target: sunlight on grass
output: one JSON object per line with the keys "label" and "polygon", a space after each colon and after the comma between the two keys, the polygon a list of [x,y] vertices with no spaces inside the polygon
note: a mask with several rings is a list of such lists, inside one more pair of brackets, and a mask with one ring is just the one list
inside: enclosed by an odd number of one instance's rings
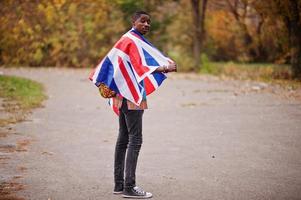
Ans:
{"label": "sunlight on grass", "polygon": [[252,64],[246,63],[222,62],[211,62],[203,58],[203,64],[200,70],[200,74],[210,74],[218,76],[223,76],[232,78],[240,80],[251,80],[268,82],[281,84],[282,85],[289,85],[293,87],[293,88],[297,88],[301,87],[300,81],[294,81],[292,78],[292,72],[289,65],[281,65],[265,63],[256,63]]}
{"label": "sunlight on grass", "polygon": [[40,107],[42,102],[46,97],[43,91],[44,91],[43,87],[41,84],[34,81],[23,78],[16,77],[12,76],[6,76],[0,75],[0,97],[4,99],[6,103],[4,106],[5,110],[7,105],[9,106],[11,104],[8,102],[13,102],[22,110],[28,110],[33,108]]}

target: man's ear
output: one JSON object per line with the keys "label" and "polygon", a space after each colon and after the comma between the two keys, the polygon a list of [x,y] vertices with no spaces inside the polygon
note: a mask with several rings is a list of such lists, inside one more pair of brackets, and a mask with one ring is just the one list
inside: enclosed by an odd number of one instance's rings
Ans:
{"label": "man's ear", "polygon": [[132,26],[136,25],[135,24],[135,20],[133,19],[130,21],[132,22]]}

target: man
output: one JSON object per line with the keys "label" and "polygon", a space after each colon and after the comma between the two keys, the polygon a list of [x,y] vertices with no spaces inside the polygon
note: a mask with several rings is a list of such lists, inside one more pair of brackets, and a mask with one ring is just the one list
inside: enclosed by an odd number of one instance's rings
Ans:
{"label": "man", "polygon": [[155,90],[163,81],[166,77],[163,73],[176,72],[176,64],[165,56],[143,37],[150,29],[150,15],[143,11],[136,11],[132,17],[132,29],[119,40],[90,76],[90,78],[100,89],[104,85],[118,95],[110,99],[110,103],[116,113],[119,114],[119,133],[115,149],[114,174],[115,187],[113,194],[121,194],[127,198],[151,198],[152,194],[144,191],[140,188],[136,186],[136,169],[139,153],[142,143],[142,118],[144,111],[147,107],[146,96]]}
{"label": "man", "polygon": [[[146,100],[146,96],[144,95],[143,99],[139,106],[123,98],[119,111],[119,134],[116,145],[115,151],[114,174],[115,183],[114,194],[123,194],[123,197],[134,198],[151,198],[152,194],[144,191],[140,188],[136,186],[135,178],[136,167],[140,149],[142,144],[142,118],[144,110],[147,108]],[[137,34],[144,35],[149,32],[151,20],[149,14],[143,11],[139,11],[134,13],[132,17],[132,30],[136,32]],[[176,63],[172,63],[166,66],[161,66],[156,69],[155,72],[164,72],[164,73],[176,71]]]}

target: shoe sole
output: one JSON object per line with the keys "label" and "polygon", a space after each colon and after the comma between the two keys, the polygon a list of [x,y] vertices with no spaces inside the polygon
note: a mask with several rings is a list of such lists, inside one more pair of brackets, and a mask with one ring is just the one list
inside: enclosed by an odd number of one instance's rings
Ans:
{"label": "shoe sole", "polygon": [[145,199],[152,198],[152,194],[148,194],[150,195],[142,196],[136,196],[126,195],[122,195],[123,198],[127,198],[140,199]]}
{"label": "shoe sole", "polygon": [[123,194],[123,191],[114,191],[113,194],[117,195],[122,194]]}

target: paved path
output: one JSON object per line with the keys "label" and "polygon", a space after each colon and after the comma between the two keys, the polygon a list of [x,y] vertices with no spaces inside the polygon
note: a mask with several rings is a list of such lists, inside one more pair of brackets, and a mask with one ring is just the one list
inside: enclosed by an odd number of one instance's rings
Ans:
{"label": "paved path", "polygon": [[[137,170],[137,182],[145,189],[153,193],[156,200],[210,200],[233,199],[242,200],[263,199],[284,200],[301,199],[301,102],[285,99],[266,92],[256,92],[258,87],[245,82],[220,81],[213,78],[201,77],[185,78],[185,75],[176,75],[169,78],[157,92],[149,97],[149,108],[144,115],[144,139]],[[21,137],[29,138],[27,150],[19,153],[9,162],[25,169],[18,181],[26,187],[16,194],[28,200],[101,200],[110,200],[121,199],[120,196],[112,195],[113,181],[113,161],[114,145],[117,133],[117,118],[108,107],[106,100],[100,98],[95,87],[87,80],[88,70],[46,69],[1,69],[6,74],[13,74],[30,78],[44,83],[49,98],[45,103],[45,107],[34,111],[27,121],[14,125],[13,129]],[[245,92],[250,87],[254,89]],[[7,167],[4,172],[9,173]]]}

